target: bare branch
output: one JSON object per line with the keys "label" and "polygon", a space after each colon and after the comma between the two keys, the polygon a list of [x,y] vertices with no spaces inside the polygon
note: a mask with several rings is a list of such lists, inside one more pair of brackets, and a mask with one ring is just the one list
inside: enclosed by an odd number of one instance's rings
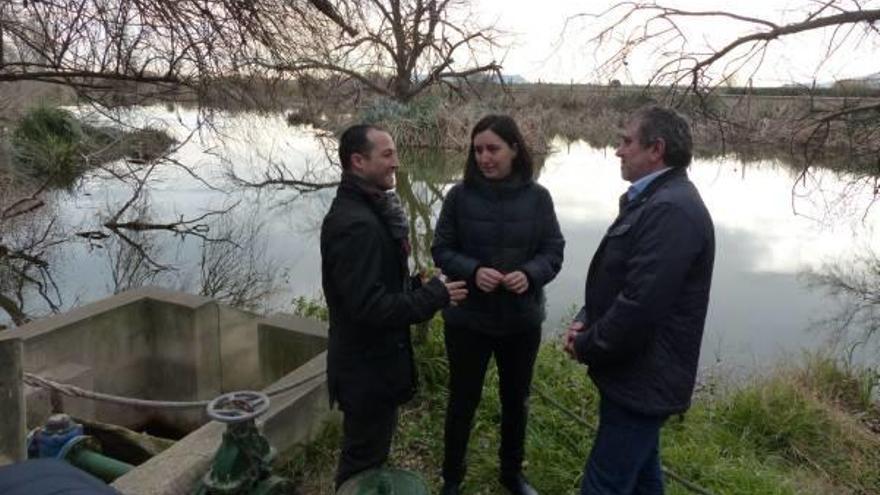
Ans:
{"label": "bare branch", "polygon": [[[785,24],[778,24],[768,20],[726,11],[693,11],[674,8],[651,2],[625,1],[617,3],[599,14],[581,14],[570,19],[566,24],[566,30],[571,21],[581,18],[604,19],[608,21],[589,42],[597,47],[615,45],[614,52],[604,60],[600,70],[616,71],[626,66],[628,60],[636,49],[655,44],[660,48],[676,41],[681,42],[681,49],[664,54],[663,58],[678,62],[682,65],[664,74],[662,79],[676,85],[686,79],[692,90],[699,91],[705,88],[705,73],[707,69],[726,59],[739,49],[746,49],[748,59],[767,49],[771,41],[810,31],[859,25],[873,30],[880,17],[880,9],[845,8],[836,5],[833,1],[820,4],[816,10],[807,13],[802,20]],[[689,48],[688,40],[681,28],[681,23],[709,17],[727,19],[743,24],[743,34],[706,53],[701,53]],[[631,22],[641,26],[633,32],[625,33]],[[830,49],[836,44],[832,41],[829,45]],[[842,38],[847,38],[851,34],[845,34]]]}
{"label": "bare branch", "polygon": [[803,32],[833,26],[856,23],[873,23],[880,20],[880,9],[873,10],[862,10],[823,17],[813,18],[803,22],[792,23],[784,26],[775,27],[767,31],[756,33],[738,38],[725,46],[714,54],[698,62],[691,70],[693,74],[693,82],[695,89],[698,84],[698,73],[706,67],[710,66],[740,46],[759,41],[771,41],[781,37]]}

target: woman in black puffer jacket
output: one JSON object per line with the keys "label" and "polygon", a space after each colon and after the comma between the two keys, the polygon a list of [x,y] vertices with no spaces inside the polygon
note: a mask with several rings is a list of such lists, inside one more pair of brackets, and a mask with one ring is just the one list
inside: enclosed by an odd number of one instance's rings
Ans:
{"label": "woman in black puffer jacket", "polygon": [[500,458],[500,482],[514,494],[536,493],[522,475],[528,399],[533,367],[540,342],[542,322],[545,316],[543,287],[558,274],[563,260],[564,243],[549,192],[533,180],[533,162],[516,123],[509,116],[489,115],[480,120],[473,129],[463,182],[456,185],[447,193],[436,228],[432,252],[435,264],[451,279],[468,281],[469,297],[458,305],[444,310],[446,347],[450,370],[449,401],[446,414],[442,494],[457,494],[465,472],[465,453],[475,411],[478,405],[489,359],[494,355],[499,374],[502,411]]}

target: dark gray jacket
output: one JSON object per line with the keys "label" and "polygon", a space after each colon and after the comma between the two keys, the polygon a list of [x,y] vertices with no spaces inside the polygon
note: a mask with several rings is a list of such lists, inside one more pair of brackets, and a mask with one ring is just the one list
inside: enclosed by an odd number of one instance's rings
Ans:
{"label": "dark gray jacket", "polygon": [[589,374],[601,392],[617,404],[642,414],[665,415],[683,412],[689,408],[695,380],[704,325],[708,305],[714,258],[714,229],[711,218],[698,192],[688,178],[684,168],[670,170],[656,179],[638,196],[626,205],[622,199],[621,213],[608,229],[591,262],[585,288],[585,305],[577,318],[585,323],[587,330],[577,336],[575,347],[578,359],[589,366]]}
{"label": "dark gray jacket", "polygon": [[[458,183],[447,193],[435,230],[432,253],[435,264],[451,279],[468,281],[468,296],[461,304],[443,310],[446,324],[494,335],[509,334],[540,327],[545,316],[543,287],[557,275],[562,265],[565,242],[561,233],[550,194],[544,187],[531,180],[523,181],[514,177],[501,182],[487,181],[481,177],[470,183]],[[520,296],[501,287],[490,293],[483,292],[475,286],[475,274],[478,267],[491,267],[505,273],[520,270],[529,278],[529,289]]]}
{"label": "dark gray jacket", "polygon": [[329,313],[328,383],[331,402],[338,401],[342,410],[368,411],[377,405],[400,404],[413,396],[416,384],[409,329],[409,325],[430,319],[436,311],[448,303],[448,294],[441,281],[434,279],[419,288],[411,289],[405,254],[365,194],[343,182],[323,222],[321,232],[322,282]]}

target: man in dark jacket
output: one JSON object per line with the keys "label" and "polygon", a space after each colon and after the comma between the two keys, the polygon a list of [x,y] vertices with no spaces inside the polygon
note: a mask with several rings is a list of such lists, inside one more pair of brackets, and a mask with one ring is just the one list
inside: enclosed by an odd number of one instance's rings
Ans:
{"label": "man in dark jacket", "polygon": [[347,129],[340,139],[339,154],[343,172],[337,194],[323,223],[321,231],[322,280],[329,313],[328,383],[331,403],[338,402],[344,416],[342,450],[335,481],[337,488],[354,474],[383,464],[388,457],[398,406],[413,397],[416,385],[409,325],[430,319],[437,310],[462,300],[467,292],[462,281],[446,283],[435,277],[422,284],[408,275],[409,233],[405,213],[395,192],[398,158],[394,142],[388,133],[373,126],[359,125]]}
{"label": "man in dark jacket", "polygon": [[620,158],[622,177],[633,184],[621,198],[619,215],[608,229],[591,262],[585,287],[585,304],[566,333],[565,350],[589,368],[589,375],[600,391],[599,428],[584,472],[581,494],[663,494],[663,483],[658,451],[660,428],[668,416],[686,411],[690,406],[708,303],[714,259],[714,229],[710,215],[685,170],[692,158],[692,139],[688,123],[676,112],[652,105],[637,111],[624,128],[616,154]]}

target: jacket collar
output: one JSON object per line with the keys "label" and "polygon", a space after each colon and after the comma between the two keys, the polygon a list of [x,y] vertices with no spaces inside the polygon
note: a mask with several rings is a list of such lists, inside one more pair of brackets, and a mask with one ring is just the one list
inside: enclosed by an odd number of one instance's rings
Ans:
{"label": "jacket collar", "polygon": [[506,195],[524,188],[532,183],[533,179],[524,179],[517,174],[512,174],[506,178],[501,180],[490,180],[478,173],[467,182],[478,190],[485,193]]}
{"label": "jacket collar", "polygon": [[686,167],[675,167],[661,174],[652,181],[633,199],[629,200],[626,191],[621,195],[619,200],[621,212],[625,209],[629,209],[635,206],[643,203],[652,196],[654,192],[668,182],[680,177],[687,177]]}
{"label": "jacket collar", "polygon": [[379,188],[360,177],[347,171],[343,173],[337,190],[337,194],[347,197],[364,201],[371,204],[380,200],[382,192]]}

